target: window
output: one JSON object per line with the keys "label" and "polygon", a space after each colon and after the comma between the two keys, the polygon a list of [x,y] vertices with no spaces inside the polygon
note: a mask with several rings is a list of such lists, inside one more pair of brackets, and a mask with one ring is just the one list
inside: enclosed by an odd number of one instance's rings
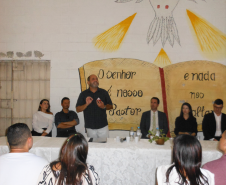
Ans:
{"label": "window", "polygon": [[0,137],[5,135],[6,128],[13,124],[18,122],[25,123],[32,129],[32,117],[34,113],[38,110],[39,102],[43,99],[50,99],[50,61],[43,60],[39,60],[25,61],[2,60],[0,63]]}

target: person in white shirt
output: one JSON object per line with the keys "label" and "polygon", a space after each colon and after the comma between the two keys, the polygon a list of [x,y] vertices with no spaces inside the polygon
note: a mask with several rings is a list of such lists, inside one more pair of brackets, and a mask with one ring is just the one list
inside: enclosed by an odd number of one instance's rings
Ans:
{"label": "person in white shirt", "polygon": [[32,129],[33,127],[32,134],[34,136],[43,136],[52,137],[52,131],[54,119],[53,113],[51,112],[50,111],[50,105],[48,100],[46,99],[44,99],[40,101],[39,107],[37,112],[33,114]]}
{"label": "person in white shirt", "polygon": [[7,138],[10,150],[10,153],[5,154],[0,157],[0,185],[35,185],[37,181],[39,175],[44,166],[48,164],[48,161],[29,152],[32,147],[33,143],[33,138],[32,140],[31,132],[27,125],[23,123],[16,123],[8,128],[7,133]]}
{"label": "person in white shirt", "polygon": [[160,185],[179,185],[177,184],[184,185],[215,185],[214,174],[207,170],[201,168],[202,154],[202,148],[200,143],[197,139],[196,137],[189,135],[179,135],[174,139],[173,154],[173,164],[158,167],[157,172],[157,184]]}
{"label": "person in white shirt", "polygon": [[70,185],[98,185],[100,180],[98,175],[93,166],[86,163],[87,156],[88,152],[88,143],[84,137],[81,133],[77,133],[68,137],[65,141],[61,149],[59,159],[52,162],[44,168],[39,177],[37,184],[40,185]]}
{"label": "person in white shirt", "polygon": [[202,126],[203,131],[204,139],[205,140],[219,141],[223,132],[226,130],[226,114],[222,113],[223,106],[223,102],[221,99],[217,99],[214,101],[213,108],[213,112],[205,115],[203,119]]}

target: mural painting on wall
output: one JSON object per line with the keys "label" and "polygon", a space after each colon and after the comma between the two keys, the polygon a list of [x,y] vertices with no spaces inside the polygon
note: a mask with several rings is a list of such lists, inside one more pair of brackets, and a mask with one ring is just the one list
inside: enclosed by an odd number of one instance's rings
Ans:
{"label": "mural painting on wall", "polygon": [[187,10],[187,14],[191,22],[193,30],[194,30],[194,34],[196,37],[202,53],[208,58],[215,59],[219,59],[226,58],[226,34],[223,33],[210,23],[204,19],[197,15],[193,13],[189,10]]}
{"label": "mural painting on wall", "polygon": [[[164,0],[149,0],[152,7],[155,13],[155,16],[150,25],[147,35],[147,41],[148,45],[153,40],[153,47],[160,39],[162,44],[163,48],[167,42],[173,47],[175,41],[180,45],[181,45],[179,36],[177,26],[174,20],[173,13],[174,9],[177,7],[180,0],[172,0],[168,1]],[[200,52],[207,58],[212,59],[210,60],[226,58],[226,35],[219,30],[204,19],[188,10],[187,9],[187,14],[191,23],[191,27],[194,34],[198,41],[197,44],[200,48]],[[118,24],[93,39],[95,47],[101,50],[110,52],[118,50],[136,14],[134,14]],[[127,3],[135,0],[116,0],[117,3]],[[136,3],[142,2],[144,0],[137,0]],[[189,0],[196,3],[199,1],[193,0]],[[165,67],[160,64],[159,67]]]}
{"label": "mural painting on wall", "polygon": [[159,53],[154,62],[154,64],[162,68],[166,66],[171,64],[171,62],[168,56],[164,50],[163,48],[162,48]]}
{"label": "mural painting on wall", "polygon": [[[32,51],[27,51],[26,53],[18,52],[16,52],[16,57],[20,58],[25,57],[25,58],[32,57]],[[14,56],[15,56],[13,51],[7,51],[6,53],[0,52],[0,58],[14,58]],[[42,52],[35,50],[34,53],[34,57],[41,59],[44,55]]]}
{"label": "mural painting on wall", "polygon": [[[160,98],[160,103],[159,110],[166,113],[169,121],[170,131],[174,130],[174,125],[176,117],[179,116],[182,103],[189,102],[192,106],[194,115],[197,119],[199,126],[199,130],[201,130],[201,124],[204,115],[212,110],[212,104],[216,96],[226,101],[226,66],[224,65],[206,61],[191,61],[179,63],[160,68],[154,64],[147,62],[135,59],[114,58],[112,59],[101,60],[88,63],[79,68],[82,91],[88,88],[86,79],[89,75],[94,74],[98,76],[100,83],[100,88],[107,89],[113,102],[113,109],[107,112],[108,116],[109,128],[112,130],[116,129],[125,130],[129,130],[131,126],[135,127],[139,126],[142,113],[145,111],[150,110],[150,99],[154,96]],[[164,58],[164,60],[169,60],[163,49],[157,58],[157,60]]]}
{"label": "mural painting on wall", "polygon": [[[180,0],[172,0],[168,1],[164,0],[149,0],[152,7],[155,13],[155,16],[150,25],[147,35],[147,43],[149,43],[152,39],[153,41],[153,45],[155,45],[161,37],[162,46],[164,47],[167,41],[167,39],[173,48],[174,42],[175,39],[180,46],[180,41],[176,24],[173,16],[173,12]],[[120,3],[126,3],[134,0],[118,0],[115,2]],[[144,0],[137,0],[136,3],[140,3]],[[195,0],[191,0],[191,1],[196,2]]]}
{"label": "mural painting on wall", "polygon": [[176,24],[174,20],[173,13],[173,11],[177,5],[179,1],[180,0],[175,0],[167,1],[167,3],[164,1],[149,0],[155,12],[155,17],[151,23],[148,31],[147,38],[147,43],[149,43],[152,39],[153,41],[153,45],[155,45],[161,37],[162,46],[164,47],[165,44],[167,40],[168,40],[171,46],[173,47],[174,43],[174,39],[177,41],[180,46],[180,41]]}
{"label": "mural painting on wall", "polygon": [[104,51],[108,51],[109,52],[118,50],[129,28],[133,20],[136,15],[136,13],[131,16],[127,18],[118,24],[109,29],[103,33],[99,35],[93,39],[94,45],[97,48]]}

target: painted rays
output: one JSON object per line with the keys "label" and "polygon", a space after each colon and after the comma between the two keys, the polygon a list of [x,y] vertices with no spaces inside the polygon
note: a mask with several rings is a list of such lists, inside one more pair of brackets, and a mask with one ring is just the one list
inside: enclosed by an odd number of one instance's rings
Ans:
{"label": "painted rays", "polygon": [[103,51],[110,52],[118,50],[129,28],[136,14],[136,13],[134,14],[106,31],[95,37],[93,40],[95,47]]}

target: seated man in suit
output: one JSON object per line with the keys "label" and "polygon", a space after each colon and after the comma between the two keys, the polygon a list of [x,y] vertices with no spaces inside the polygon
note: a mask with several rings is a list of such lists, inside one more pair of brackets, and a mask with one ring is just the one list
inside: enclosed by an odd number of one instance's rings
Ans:
{"label": "seated man in suit", "polygon": [[225,114],[221,112],[223,108],[223,101],[220,99],[216,99],[213,106],[213,112],[205,115],[203,119],[202,126],[204,138],[204,140],[208,140],[219,141],[223,132],[226,130],[226,114]]}
{"label": "seated man in suit", "polygon": [[158,98],[157,97],[153,97],[151,100],[151,110],[147,111],[143,113],[141,118],[140,127],[142,135],[142,138],[148,138],[148,131],[154,130],[157,128],[162,129],[164,134],[167,134],[168,130],[168,126],[166,114],[162,112],[157,110],[158,107],[160,102]]}

